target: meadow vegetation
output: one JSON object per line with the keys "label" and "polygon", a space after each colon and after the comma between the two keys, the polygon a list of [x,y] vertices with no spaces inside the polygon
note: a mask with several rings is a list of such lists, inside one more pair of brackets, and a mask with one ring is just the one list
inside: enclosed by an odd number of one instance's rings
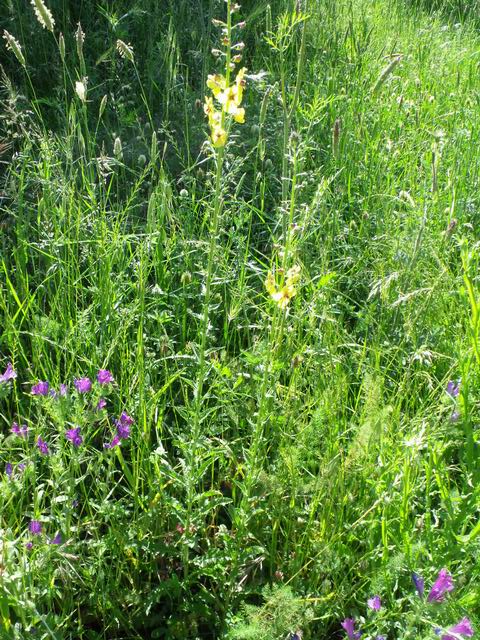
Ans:
{"label": "meadow vegetation", "polygon": [[480,525],[479,412],[480,386],[479,179],[480,107],[479,50],[475,3],[396,0],[242,0],[82,0],[3,0],[0,16],[0,228],[0,639],[166,639],[289,640],[335,638],[469,638],[480,623]]}

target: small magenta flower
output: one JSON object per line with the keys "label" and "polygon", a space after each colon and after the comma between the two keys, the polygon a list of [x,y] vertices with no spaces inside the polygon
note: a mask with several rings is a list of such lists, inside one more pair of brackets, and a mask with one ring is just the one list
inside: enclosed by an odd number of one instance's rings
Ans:
{"label": "small magenta flower", "polygon": [[68,392],[68,388],[67,385],[62,383],[61,385],[60,383],[59,395],[62,397],[66,396]]}
{"label": "small magenta flower", "polygon": [[412,573],[412,580],[414,584],[416,590],[418,594],[421,598],[423,598],[424,592],[424,579],[416,573]]}
{"label": "small magenta flower", "polygon": [[28,434],[28,430],[27,425],[23,425],[19,426],[16,422],[13,422],[11,429],[12,433],[21,437],[26,438]]}
{"label": "small magenta flower", "polygon": [[446,569],[441,569],[435,582],[432,587],[428,596],[428,602],[442,602],[446,593],[452,591],[454,587],[453,581],[451,576]]}
{"label": "small magenta flower", "polygon": [[349,639],[350,640],[358,640],[361,636],[361,632],[355,632],[355,620],[352,618],[346,618],[341,624],[345,630]]}
{"label": "small magenta flower", "polygon": [[106,400],[104,398],[100,398],[96,406],[96,411],[99,411],[105,408],[107,404]]}
{"label": "small magenta flower", "polygon": [[49,541],[49,544],[56,545],[61,545],[62,543],[62,536],[60,532],[58,532],[55,536],[54,538]]}
{"label": "small magenta flower", "polygon": [[32,395],[41,396],[47,396],[49,393],[49,383],[46,381],[40,381],[35,385],[33,385],[31,391]]}
{"label": "small magenta flower", "polygon": [[24,463],[19,463],[17,469],[18,467],[18,471],[23,472],[25,470],[26,466],[26,464]]}
{"label": "small magenta flower", "polygon": [[373,597],[369,599],[368,599],[367,603],[369,608],[376,611],[380,610],[381,606],[381,598],[377,595]]}
{"label": "small magenta flower", "polygon": [[40,452],[44,455],[48,455],[49,451],[47,443],[39,436],[36,444]]}
{"label": "small magenta flower", "polygon": [[6,463],[5,472],[6,474],[10,479],[13,473],[13,465],[9,462]]}
{"label": "small magenta flower", "polygon": [[456,410],[454,411],[453,411],[450,417],[450,421],[451,423],[455,423],[459,421],[461,417],[460,411]]}
{"label": "small magenta flower", "polygon": [[97,376],[97,380],[100,385],[106,385],[114,382],[114,379],[112,373],[108,370],[106,370],[102,369],[98,371]]}
{"label": "small magenta flower", "polygon": [[[474,636],[474,631],[470,620],[466,616],[458,623],[447,630],[447,634],[441,635],[441,640],[457,640],[458,635],[470,637]],[[456,636],[449,634],[457,634]]]}
{"label": "small magenta flower", "polygon": [[448,382],[446,390],[447,394],[451,396],[452,398],[456,398],[459,395],[461,380],[455,381],[452,380]]}
{"label": "small magenta flower", "polygon": [[40,522],[36,520],[32,520],[29,524],[29,530],[31,534],[36,535],[40,535],[42,531],[42,526]]}
{"label": "small magenta flower", "polygon": [[80,433],[80,427],[77,427],[66,431],[65,437],[76,447],[78,447],[82,444],[83,440],[83,438]]}
{"label": "small magenta flower", "polygon": [[4,373],[0,375],[0,384],[5,383],[16,378],[17,374],[14,370],[12,365],[9,361],[6,368]]}
{"label": "small magenta flower", "polygon": [[88,377],[83,377],[85,378],[75,379],[74,384],[75,387],[78,392],[82,394],[87,393],[91,390],[92,386],[92,382],[91,381]]}
{"label": "small magenta flower", "polygon": [[30,541],[25,544],[25,548],[28,550],[31,550],[33,547],[33,542]]}
{"label": "small magenta flower", "polygon": [[120,436],[117,434],[116,434],[110,443],[105,443],[104,446],[105,449],[112,449],[120,444],[121,440]]}
{"label": "small magenta flower", "polygon": [[116,422],[117,432],[118,436],[122,439],[127,439],[130,435],[130,427],[134,421],[126,412],[122,412],[120,418]]}

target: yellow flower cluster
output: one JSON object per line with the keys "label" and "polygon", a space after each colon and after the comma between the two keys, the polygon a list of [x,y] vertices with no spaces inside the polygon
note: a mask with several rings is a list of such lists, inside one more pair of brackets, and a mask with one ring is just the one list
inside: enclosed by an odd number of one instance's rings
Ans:
{"label": "yellow flower cluster", "polygon": [[246,82],[245,78],[246,68],[241,68],[238,73],[234,84],[228,87],[225,77],[219,74],[212,74],[208,76],[207,85],[211,90],[215,99],[221,104],[221,110],[217,110],[212,97],[205,97],[204,111],[208,118],[211,134],[211,139],[215,147],[224,147],[227,141],[227,132],[225,128],[225,115],[232,116],[235,121],[239,123],[245,123],[245,110],[240,106],[243,98],[243,93]]}
{"label": "yellow flower cluster", "polygon": [[265,287],[270,296],[282,310],[287,308],[291,300],[297,293],[296,287],[295,286],[300,278],[300,267],[297,265],[288,270],[284,284],[281,288],[277,288],[275,278],[271,270],[269,271],[265,282]]}

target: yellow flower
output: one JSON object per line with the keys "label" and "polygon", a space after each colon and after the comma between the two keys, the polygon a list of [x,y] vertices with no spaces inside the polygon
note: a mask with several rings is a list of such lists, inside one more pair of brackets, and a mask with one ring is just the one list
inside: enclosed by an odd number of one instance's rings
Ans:
{"label": "yellow flower", "polygon": [[270,296],[282,310],[285,310],[288,306],[291,300],[297,293],[295,286],[300,277],[300,266],[295,266],[288,270],[284,286],[277,290],[275,279],[272,272],[270,270],[265,281],[265,287]]}
{"label": "yellow flower", "polygon": [[234,120],[238,123],[244,124],[245,120],[245,109],[243,108],[238,108],[235,113],[234,116]]}
{"label": "yellow flower", "polygon": [[243,97],[243,91],[246,85],[245,75],[248,68],[243,67],[238,73],[236,79],[236,84],[235,82],[236,87],[237,97],[237,107],[241,104]]}
{"label": "yellow flower", "polygon": [[227,132],[220,126],[218,126],[213,128],[211,133],[211,137],[214,147],[218,148],[226,145],[227,139]]}
{"label": "yellow flower", "polygon": [[218,74],[209,74],[207,81],[207,86],[211,89],[214,96],[217,97],[219,93],[226,88],[226,80],[222,75]]}

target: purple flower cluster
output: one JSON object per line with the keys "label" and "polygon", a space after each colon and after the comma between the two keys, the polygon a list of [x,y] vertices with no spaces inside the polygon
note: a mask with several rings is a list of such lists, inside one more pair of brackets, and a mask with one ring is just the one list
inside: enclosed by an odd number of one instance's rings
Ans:
{"label": "purple flower cluster", "polygon": [[[28,528],[29,531],[32,536],[37,537],[42,535],[43,528],[40,521],[35,519],[30,521]],[[53,538],[48,541],[48,544],[55,545],[62,545],[62,536],[60,532],[57,532]],[[28,541],[25,545],[26,550],[31,550],[33,547],[33,541]]]}
{"label": "purple flower cluster", "polygon": [[46,381],[39,381],[37,384],[33,385],[31,390],[31,394],[37,396],[45,396],[49,395],[50,386],[48,382]]}
{"label": "purple flower cluster", "polygon": [[[446,393],[456,402],[458,397],[460,393],[461,382],[460,380],[454,381],[455,380],[450,380],[447,385],[446,389]],[[461,415],[458,409],[459,408],[455,408],[452,413],[450,417],[450,422],[454,423],[459,421]]]}
{"label": "purple flower cluster", "polygon": [[68,440],[75,446],[73,447],[79,447],[83,442],[83,438],[81,435],[80,431],[81,431],[80,427],[77,427],[66,431],[65,437]]}
{"label": "purple flower cluster", "polygon": [[126,412],[122,412],[122,413],[119,419],[115,421],[116,429],[116,433],[110,443],[105,443],[104,446],[105,449],[112,449],[121,443],[121,441],[127,439],[130,435],[130,427],[134,421]]}
{"label": "purple flower cluster", "polygon": [[6,368],[4,373],[0,375],[0,384],[2,384],[6,383],[11,380],[13,380],[17,377],[17,373],[15,372],[11,363],[9,361]]}
{"label": "purple flower cluster", "polygon": [[[452,577],[445,568],[444,568],[439,571],[437,578],[432,586],[427,599],[430,602],[442,602],[446,594],[454,589],[454,585]],[[416,573],[412,573],[412,578],[415,588],[419,596],[423,599],[424,591],[424,579]]]}
{"label": "purple flower cluster", "polygon": [[15,422],[14,421],[11,428],[11,432],[16,435],[20,437],[25,438],[28,436],[28,429],[26,424],[20,426]]}

